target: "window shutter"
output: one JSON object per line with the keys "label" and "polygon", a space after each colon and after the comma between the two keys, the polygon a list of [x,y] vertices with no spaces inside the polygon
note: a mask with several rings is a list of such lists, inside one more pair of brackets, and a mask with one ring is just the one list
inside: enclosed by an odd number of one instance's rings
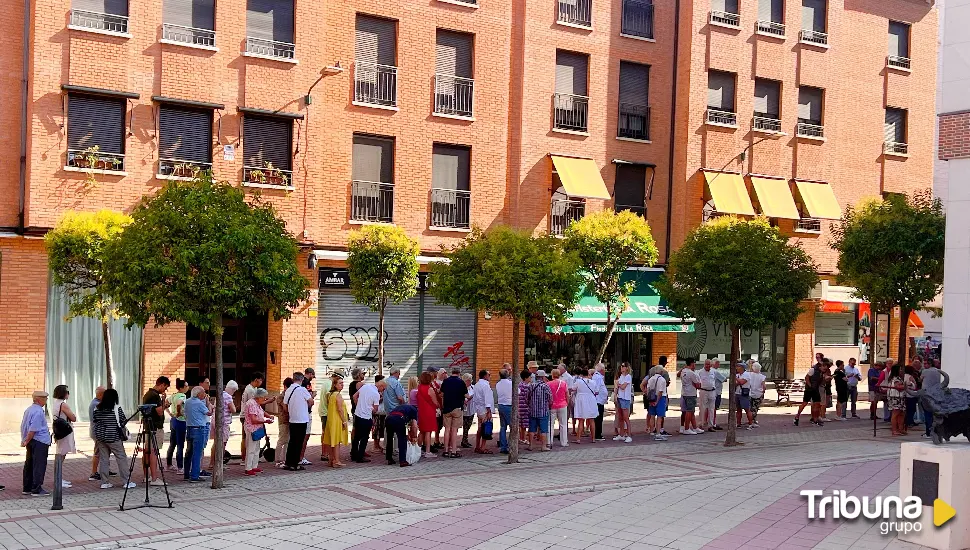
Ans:
{"label": "window shutter", "polygon": [[77,95],[69,95],[68,100],[68,149],[84,150],[96,146],[103,153],[124,154],[126,104],[125,100]]}
{"label": "window shutter", "polygon": [[73,0],[72,7],[76,9],[107,14],[124,16],[128,15],[128,0]]}
{"label": "window shutter", "polygon": [[735,98],[735,74],[711,70],[709,73],[708,102],[708,107],[725,111],[734,112]]}
{"label": "window shutter", "polygon": [[391,66],[396,66],[396,21],[361,15],[356,17],[355,44],[355,56],[356,60]]}
{"label": "window shutter", "polygon": [[621,61],[620,65],[619,86],[619,102],[624,103],[643,106],[649,105],[648,100],[649,72],[649,66],[635,63]]}
{"label": "window shutter", "polygon": [[180,108],[162,105],[159,112],[159,155],[161,159],[172,159],[205,163],[211,162],[212,136],[212,111]]}
{"label": "window shutter", "polygon": [[889,55],[907,58],[909,57],[909,32],[910,26],[907,24],[893,21],[889,21]]}
{"label": "window shutter", "polygon": [[287,119],[246,115],[243,122],[244,141],[243,142],[246,166],[263,167],[267,163],[272,163],[274,167],[283,170],[292,170],[292,121]]}
{"label": "window shutter", "polygon": [[778,82],[764,79],[756,79],[755,84],[754,111],[756,115],[763,116],[767,115],[772,117],[777,118],[779,114],[779,87]]}
{"label": "window shutter", "polygon": [[902,109],[887,108],[885,115],[885,139],[887,142],[906,143],[905,130],[906,111]]}
{"label": "window shutter", "polygon": [[717,11],[735,14],[739,13],[738,10],[738,0],[712,0],[711,5],[712,11]]}
{"label": "window shutter", "polygon": [[209,30],[214,30],[214,0],[164,0],[163,11],[163,23]]}
{"label": "window shutter", "polygon": [[247,35],[254,38],[290,43],[294,43],[294,23],[293,0],[247,0]]}
{"label": "window shutter", "polygon": [[389,183],[393,183],[393,140],[388,139],[356,135],[353,142],[352,177],[354,181],[363,181]]}
{"label": "window shutter", "polygon": [[821,124],[822,89],[803,86],[799,88],[799,100],[798,115],[799,121],[814,124]]}
{"label": "window shutter", "polygon": [[436,36],[436,74],[472,78],[472,40],[469,34],[453,32],[438,29]]}
{"label": "window shutter", "polygon": [[470,169],[469,161],[470,149],[466,147],[458,147],[442,145],[433,145],[432,187],[438,189],[462,190],[466,191],[470,189],[469,173]]}
{"label": "window shutter", "polygon": [[826,32],[826,0],[802,0],[802,28],[805,30],[811,30],[819,32]]}
{"label": "window shutter", "polygon": [[556,93],[584,96],[587,94],[588,57],[583,54],[557,50],[556,57],[556,78],[555,89]]}
{"label": "window shutter", "polygon": [[778,23],[784,23],[784,0],[759,0],[758,7],[758,21],[768,21]]}
{"label": "window shutter", "polygon": [[618,164],[616,167],[616,178],[614,188],[614,198],[616,206],[622,206],[645,207],[646,165],[636,165]]}

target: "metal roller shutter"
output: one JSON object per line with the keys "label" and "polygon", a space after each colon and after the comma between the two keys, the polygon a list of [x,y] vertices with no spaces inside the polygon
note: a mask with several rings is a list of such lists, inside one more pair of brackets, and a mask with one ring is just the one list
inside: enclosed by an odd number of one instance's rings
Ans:
{"label": "metal roller shutter", "polygon": [[355,135],[353,142],[352,179],[358,181],[393,183],[393,156],[394,140],[367,136]]}
{"label": "metal roller shutter", "polygon": [[621,61],[620,65],[619,86],[619,102],[644,106],[648,106],[649,66],[635,63]]}
{"label": "metal roller shutter", "polygon": [[887,108],[885,115],[885,139],[887,142],[900,143],[906,143],[905,133],[906,111],[902,109],[891,108]]}
{"label": "metal roller shutter", "polygon": [[294,19],[293,0],[247,0],[247,35],[250,37],[288,43],[294,43]]}
{"label": "metal roller shutter", "polygon": [[438,29],[436,36],[436,74],[456,76],[466,78],[472,78],[472,40],[471,35]]}
{"label": "metal roller shutter", "polygon": [[618,164],[616,167],[616,176],[614,188],[614,200],[616,205],[640,207],[645,207],[646,165],[636,165]]}
{"label": "metal roller shutter", "polygon": [[214,0],[165,0],[163,7],[163,21],[167,24],[210,30],[214,30]]}
{"label": "metal roller shutter", "polygon": [[71,94],[68,98],[68,149],[82,150],[97,146],[102,153],[124,154],[126,104],[124,99],[85,96]]}
{"label": "metal roller shutter", "polygon": [[555,91],[558,93],[583,96],[587,96],[588,56],[584,54],[557,50],[556,55],[556,74]]}
{"label": "metal roller shutter", "polygon": [[268,163],[272,163],[274,167],[284,170],[291,170],[292,148],[292,121],[287,119],[246,115],[243,122],[244,139],[243,143],[246,165],[260,167]]}
{"label": "metal roller shutter", "polygon": [[713,109],[734,112],[735,100],[735,74],[712,70],[707,74],[709,75],[708,96],[708,107]]}
{"label": "metal roller shutter", "polygon": [[465,372],[474,373],[476,367],[475,358],[477,313],[472,311],[458,310],[451,306],[438,304],[430,294],[425,294],[423,328],[421,346],[423,368],[433,366],[443,368],[458,366]]}
{"label": "metal roller shutter", "polygon": [[826,33],[826,0],[802,0],[802,29],[809,30]]}
{"label": "metal roller shutter", "polygon": [[432,187],[436,189],[453,189],[466,191],[470,189],[469,174],[469,165],[470,149],[466,147],[459,147],[440,145],[433,145]]}
{"label": "metal roller shutter", "polygon": [[355,36],[355,60],[391,66],[396,66],[396,21],[357,14]]}
{"label": "metal roller shutter", "polygon": [[821,124],[822,89],[804,86],[799,88],[799,98],[798,115],[799,121],[814,124]]}
{"label": "metal roller shutter", "polygon": [[72,8],[82,10],[113,15],[128,16],[128,0],[72,0]]}
{"label": "metal roller shutter", "polygon": [[159,115],[159,154],[161,159],[173,159],[206,163],[211,162],[212,134],[212,119],[213,115],[211,110],[197,110],[161,105]]}
{"label": "metal roller shutter", "polygon": [[889,55],[907,58],[909,57],[909,25],[904,23],[889,21]]}

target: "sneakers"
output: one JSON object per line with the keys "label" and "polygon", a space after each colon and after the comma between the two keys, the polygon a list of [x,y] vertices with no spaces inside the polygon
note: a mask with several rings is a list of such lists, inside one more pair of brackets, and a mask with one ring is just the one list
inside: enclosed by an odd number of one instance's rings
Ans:
{"label": "sneakers", "polygon": [[101,481],[102,479],[99,473],[95,473],[91,474],[88,479],[88,481]]}
{"label": "sneakers", "polygon": [[622,440],[626,443],[632,443],[633,441],[632,437],[628,436],[627,436]]}
{"label": "sneakers", "polygon": [[706,433],[702,430],[696,429],[687,430],[690,435],[699,435],[703,433]]}
{"label": "sneakers", "polygon": [[109,489],[113,488],[113,485],[110,483],[102,483],[100,486],[101,489]]}
{"label": "sneakers", "polygon": [[212,476],[211,472],[210,472],[203,470],[202,470],[199,475],[200,478],[211,478]]}
{"label": "sneakers", "polygon": [[856,414],[852,414],[851,417],[851,418],[856,419],[861,419],[861,417]]}
{"label": "sneakers", "polygon": [[304,458],[300,461],[299,465],[303,466],[310,465],[313,463],[305,458]]}
{"label": "sneakers", "polygon": [[715,431],[721,431],[724,429],[721,426],[717,425],[715,425],[714,428]]}
{"label": "sneakers", "polygon": [[133,482],[130,482],[124,485],[123,484],[123,488],[130,489],[132,489],[137,487],[137,484]]}
{"label": "sneakers", "polygon": [[170,473],[174,473],[178,470],[177,469],[174,465],[168,465],[165,469],[165,471]]}
{"label": "sneakers", "polygon": [[659,433],[660,435],[665,436],[669,436],[672,435],[665,430],[666,429],[661,429]]}
{"label": "sneakers", "polygon": [[613,439],[613,441],[620,441],[624,440],[624,437],[619,435],[616,435]]}
{"label": "sneakers", "polygon": [[149,486],[158,487],[164,486],[165,482],[160,478],[155,478],[157,479],[154,479],[149,482]]}
{"label": "sneakers", "polygon": [[425,452],[423,456],[423,458],[429,459],[432,458],[437,458],[437,456],[435,453],[429,452]]}
{"label": "sneakers", "polygon": [[921,437],[925,439],[928,439],[932,437],[931,435],[924,433],[920,435],[922,436]]}
{"label": "sneakers", "polygon": [[[798,425],[799,427],[799,419],[797,416],[794,420],[793,425],[797,427]],[[812,421],[813,423],[815,422],[813,421]]]}
{"label": "sneakers", "polygon": [[72,488],[72,484],[71,482],[66,480],[62,480],[62,488]]}
{"label": "sneakers", "polygon": [[687,431],[682,425],[679,429],[679,434],[683,435],[687,433]]}
{"label": "sneakers", "polygon": [[667,437],[664,436],[659,434],[655,434],[654,437],[654,441],[667,441]]}
{"label": "sneakers", "polygon": [[176,470],[176,474],[179,475],[184,475],[184,471],[183,468],[177,468]]}
{"label": "sneakers", "polygon": [[41,488],[31,493],[31,496],[36,497],[41,497],[50,496],[51,494],[50,492],[45,489]]}
{"label": "sneakers", "polygon": [[753,426],[750,424],[749,424],[744,428],[747,430],[752,430]]}

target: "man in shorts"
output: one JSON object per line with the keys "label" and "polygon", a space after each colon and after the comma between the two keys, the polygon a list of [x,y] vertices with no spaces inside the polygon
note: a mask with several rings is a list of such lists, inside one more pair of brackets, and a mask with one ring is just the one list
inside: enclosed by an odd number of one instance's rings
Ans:
{"label": "man in shorts", "polygon": [[454,367],[451,371],[451,376],[442,381],[441,390],[443,397],[441,408],[442,417],[444,422],[444,457],[461,457],[459,450],[458,431],[462,424],[463,408],[468,392],[468,388],[460,376],[461,372],[460,368]]}
{"label": "man in shorts", "polygon": [[806,406],[810,406],[811,416],[811,422],[819,426],[825,425],[820,421],[822,406],[822,399],[821,392],[823,373],[823,364],[824,356],[820,353],[816,353],[816,364],[808,370],[804,379],[806,385],[802,403],[800,404],[794,420],[794,425],[798,427],[800,414]]}
{"label": "man in shorts", "polygon": [[652,401],[648,401],[647,408],[648,412],[647,423],[647,434],[654,434],[654,441],[666,441],[669,435],[663,429],[663,424],[665,419],[667,406],[667,383],[664,377],[660,373],[656,373],[648,378],[644,387],[645,388],[644,395],[649,395],[652,389],[656,398]]}
{"label": "man in shorts", "polygon": [[695,360],[687,357],[685,367],[677,374],[681,379],[681,424],[679,433],[687,435],[697,435],[705,432],[697,428],[695,413],[697,402],[698,389],[700,385],[700,380],[695,371]]}

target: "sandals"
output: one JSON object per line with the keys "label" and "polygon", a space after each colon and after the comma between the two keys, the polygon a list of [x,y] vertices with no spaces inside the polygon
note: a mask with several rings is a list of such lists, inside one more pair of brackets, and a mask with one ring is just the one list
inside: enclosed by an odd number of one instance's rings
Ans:
{"label": "sandals", "polygon": [[493,451],[492,451],[488,449],[483,449],[485,450],[477,451],[478,452],[481,454],[491,455],[494,454]]}

